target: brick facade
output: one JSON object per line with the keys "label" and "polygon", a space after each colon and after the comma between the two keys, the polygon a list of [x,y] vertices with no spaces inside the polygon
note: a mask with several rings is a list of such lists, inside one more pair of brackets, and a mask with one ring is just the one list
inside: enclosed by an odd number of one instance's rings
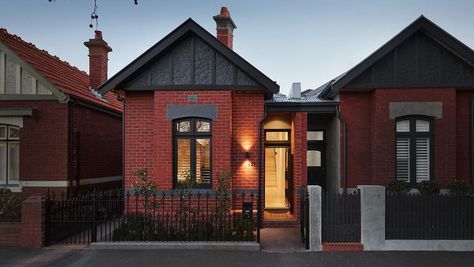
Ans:
{"label": "brick facade", "polygon": [[341,115],[346,119],[348,124],[347,128],[348,178],[348,187],[355,187],[360,184],[373,184],[386,185],[395,179],[395,121],[389,118],[389,102],[426,102],[431,101],[442,102],[443,108],[442,118],[434,120],[434,175],[435,179],[442,187],[446,187],[450,180],[456,179],[468,181],[470,173],[469,161],[470,137],[470,98],[473,92],[461,92],[451,88],[412,89],[405,88],[401,89],[377,89],[370,92],[340,92],[340,103]]}
{"label": "brick facade", "polygon": [[[73,105],[71,107],[71,117],[73,121],[73,126],[74,132],[79,131],[79,178],[84,181],[91,178],[120,176],[122,172],[122,124],[121,117],[110,114],[81,105]],[[74,150],[76,138],[73,133],[74,140],[72,145]],[[76,176],[73,172],[71,180]],[[122,182],[118,182],[119,187]]]}
{"label": "brick facade", "polygon": [[[35,110],[35,115],[23,117],[23,126],[20,131],[20,181],[45,182],[53,182],[70,181],[72,176],[69,169],[68,162],[71,156],[70,145],[70,128],[73,127],[81,131],[80,164],[79,174],[81,179],[116,176],[120,176],[122,163],[121,150],[122,137],[121,130],[121,118],[85,106],[64,104],[54,100],[49,101],[2,101],[2,108],[30,108]],[[27,183],[22,189],[23,197],[47,191],[49,187],[29,187]],[[50,187],[49,189],[58,193],[67,191],[68,187]],[[70,120],[74,121],[74,126],[71,126]],[[108,186],[117,187],[116,183]]]}

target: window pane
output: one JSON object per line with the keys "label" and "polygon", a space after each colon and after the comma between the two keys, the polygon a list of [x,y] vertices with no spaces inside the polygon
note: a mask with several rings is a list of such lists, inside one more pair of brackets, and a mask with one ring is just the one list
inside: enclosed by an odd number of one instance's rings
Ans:
{"label": "window pane", "polygon": [[20,132],[18,127],[10,126],[9,129],[9,139],[19,139],[20,135]]}
{"label": "window pane", "polygon": [[430,130],[430,126],[428,121],[422,120],[416,120],[416,132],[429,132]]}
{"label": "window pane", "polygon": [[4,184],[6,183],[7,167],[7,143],[5,142],[0,142],[0,184]]}
{"label": "window pane", "polygon": [[190,175],[191,168],[190,161],[190,157],[191,145],[190,139],[178,139],[177,142],[177,174],[178,182],[182,182],[185,181],[187,176]]}
{"label": "window pane", "polygon": [[396,131],[399,132],[409,132],[410,130],[410,121],[408,120],[404,120],[402,121],[398,121],[396,124]]}
{"label": "window pane", "polygon": [[321,167],[321,153],[320,151],[312,150],[308,150],[307,153],[307,167]]}
{"label": "window pane", "polygon": [[9,175],[8,183],[18,183],[19,177],[19,163],[20,147],[19,142],[9,142]]}
{"label": "window pane", "polygon": [[189,121],[182,121],[177,123],[177,131],[180,132],[187,133],[185,132],[190,132],[191,130],[191,122]]}
{"label": "window pane", "polygon": [[198,183],[203,183],[208,184],[210,183],[211,169],[211,148],[210,150],[211,144],[210,139],[196,139],[196,178]]}
{"label": "window pane", "polygon": [[0,125],[0,139],[6,139],[7,133],[7,126],[5,125]]}
{"label": "window pane", "polygon": [[275,132],[271,131],[273,132],[266,132],[266,141],[288,141],[289,139],[288,132]]}
{"label": "window pane", "polygon": [[410,170],[410,139],[408,138],[397,138],[396,143],[396,175],[397,180],[402,180],[409,181],[410,175],[409,176]]}
{"label": "window pane", "polygon": [[196,131],[199,132],[210,132],[210,122],[204,121],[197,121],[196,124]]}
{"label": "window pane", "polygon": [[430,142],[429,138],[417,138],[416,141],[416,181],[418,182],[422,181],[426,181],[430,179],[430,151],[429,146]]}
{"label": "window pane", "polygon": [[307,140],[310,141],[322,141],[324,138],[323,131],[308,131],[307,134]]}

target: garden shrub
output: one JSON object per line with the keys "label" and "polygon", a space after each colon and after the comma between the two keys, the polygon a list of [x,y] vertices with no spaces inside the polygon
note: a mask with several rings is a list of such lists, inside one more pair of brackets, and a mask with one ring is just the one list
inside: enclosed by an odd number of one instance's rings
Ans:
{"label": "garden shrub", "polygon": [[471,189],[470,185],[466,181],[456,180],[452,180],[448,185],[449,194],[455,196],[465,196],[469,194]]}
{"label": "garden shrub", "polygon": [[0,189],[0,220],[4,220],[8,221],[13,220],[19,220],[21,217],[21,202],[22,202],[20,194],[16,194],[11,192],[9,189],[1,188]]}
{"label": "garden shrub", "polygon": [[410,184],[408,182],[400,180],[396,180],[391,182],[390,182],[387,187],[387,191],[391,193],[405,194],[408,193],[411,188]]}
{"label": "garden shrub", "polygon": [[417,188],[419,191],[421,195],[435,195],[439,194],[440,190],[440,186],[434,181],[423,181],[417,184]]}

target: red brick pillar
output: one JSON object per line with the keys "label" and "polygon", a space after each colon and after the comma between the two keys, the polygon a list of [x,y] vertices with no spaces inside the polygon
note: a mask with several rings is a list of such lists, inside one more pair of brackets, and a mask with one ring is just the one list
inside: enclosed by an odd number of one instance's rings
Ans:
{"label": "red brick pillar", "polygon": [[45,201],[44,197],[40,194],[36,194],[30,196],[22,202],[21,234],[21,246],[26,247],[40,248],[44,246],[45,236]]}

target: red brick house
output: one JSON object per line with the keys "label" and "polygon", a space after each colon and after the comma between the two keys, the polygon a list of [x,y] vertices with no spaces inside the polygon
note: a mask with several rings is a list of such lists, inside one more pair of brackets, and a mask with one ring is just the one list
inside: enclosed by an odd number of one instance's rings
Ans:
{"label": "red brick house", "polygon": [[90,67],[90,76],[47,52],[9,33],[4,29],[0,29],[0,187],[5,187],[14,192],[22,192],[25,197],[33,193],[46,191],[48,188],[57,191],[68,192],[96,187],[109,186],[116,184],[120,185],[122,180],[121,173],[121,119],[122,105],[111,92],[101,98],[93,89],[107,79],[107,53],[111,51],[99,32],[95,32],[97,36],[84,44],[89,47]]}
{"label": "red brick house", "polygon": [[263,212],[263,226],[296,226],[299,218],[300,191],[308,184],[318,184],[330,191],[338,191],[342,188],[353,188],[360,184],[386,184],[396,179],[413,181],[436,180],[443,186],[451,179],[469,180],[472,175],[471,166],[472,90],[474,86],[474,52],[425,18],[421,17],[371,56],[351,70],[317,89],[301,91],[301,85],[295,82],[288,97],[279,93],[279,86],[232,50],[233,31],[236,27],[227,9],[222,7],[221,13],[214,18],[217,24],[217,37],[213,36],[190,18],[102,85],[99,90],[103,95],[112,89],[124,97],[124,173],[126,189],[130,189],[137,169],[147,168],[160,190],[172,190],[190,174],[195,175],[199,190],[216,190],[216,173],[226,170],[233,171],[231,190],[257,192],[260,200],[258,211]]}

